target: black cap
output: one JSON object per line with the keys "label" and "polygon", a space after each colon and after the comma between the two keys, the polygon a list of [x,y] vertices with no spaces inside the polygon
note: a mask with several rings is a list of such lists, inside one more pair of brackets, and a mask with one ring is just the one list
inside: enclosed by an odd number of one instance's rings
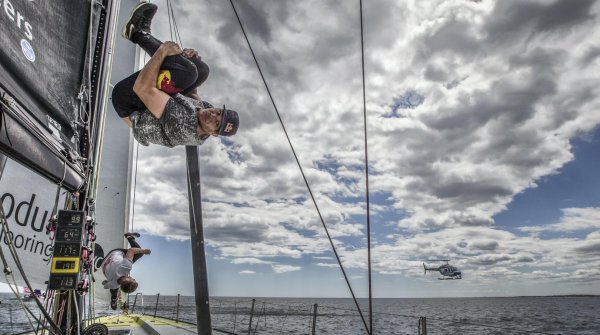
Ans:
{"label": "black cap", "polygon": [[239,119],[238,114],[235,110],[226,109],[224,104],[223,109],[221,123],[219,131],[219,135],[224,136],[231,136],[236,134],[239,124]]}

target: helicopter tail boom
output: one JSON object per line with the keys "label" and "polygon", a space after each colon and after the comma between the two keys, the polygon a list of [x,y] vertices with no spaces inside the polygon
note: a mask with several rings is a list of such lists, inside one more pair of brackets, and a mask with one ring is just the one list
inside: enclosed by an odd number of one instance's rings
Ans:
{"label": "helicopter tail boom", "polygon": [[426,263],[423,263],[424,273],[425,275],[427,272],[428,271],[438,271],[438,268],[429,268],[424,264]]}

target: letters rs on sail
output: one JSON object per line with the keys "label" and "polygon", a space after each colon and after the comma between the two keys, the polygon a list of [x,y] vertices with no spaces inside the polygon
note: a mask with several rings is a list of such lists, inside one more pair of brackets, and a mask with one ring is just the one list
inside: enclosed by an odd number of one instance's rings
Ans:
{"label": "letters rs on sail", "polygon": [[[31,41],[33,40],[32,27],[25,16],[22,12],[22,9],[20,10],[13,5],[13,3],[7,0],[0,0],[0,20],[5,21],[7,19],[13,22],[19,29],[23,31],[26,37]],[[23,3],[22,1],[17,3],[20,5]]]}

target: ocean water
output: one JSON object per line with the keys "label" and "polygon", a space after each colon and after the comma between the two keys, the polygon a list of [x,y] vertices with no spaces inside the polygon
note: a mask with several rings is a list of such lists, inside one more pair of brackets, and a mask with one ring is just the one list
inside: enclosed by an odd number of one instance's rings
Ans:
{"label": "ocean water", "polygon": [[[418,334],[419,317],[426,317],[427,334],[471,335],[538,334],[576,334],[595,335],[600,334],[600,297],[561,296],[555,297],[460,298],[402,299],[373,299],[373,322],[374,334]],[[247,334],[250,327],[253,334],[269,335],[274,334],[312,334],[313,320],[316,334],[334,334],[353,335],[366,334],[363,323],[351,298],[255,298],[251,322],[252,298],[214,298],[210,301],[212,327],[232,333]],[[194,297],[180,297],[179,308],[176,307],[177,296],[138,296],[136,301],[130,298],[130,308],[135,312],[194,322],[195,318]],[[12,300],[9,293],[0,293],[0,334],[14,334],[31,329],[17,300]],[[97,303],[98,315],[113,314],[105,303]],[[367,301],[361,298],[360,302],[367,325],[368,319]],[[36,307],[34,302],[26,302],[32,310]],[[314,304],[317,304],[317,316],[314,318]],[[214,330],[215,335],[222,333]]]}

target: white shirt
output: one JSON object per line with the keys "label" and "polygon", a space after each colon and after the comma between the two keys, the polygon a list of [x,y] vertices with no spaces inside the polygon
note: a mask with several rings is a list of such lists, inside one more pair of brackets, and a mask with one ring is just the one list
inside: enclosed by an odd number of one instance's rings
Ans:
{"label": "white shirt", "polygon": [[108,254],[102,264],[102,270],[107,280],[103,283],[104,289],[116,289],[121,286],[116,281],[121,277],[128,276],[132,268],[133,263],[125,257],[125,253],[120,250],[116,250]]}

